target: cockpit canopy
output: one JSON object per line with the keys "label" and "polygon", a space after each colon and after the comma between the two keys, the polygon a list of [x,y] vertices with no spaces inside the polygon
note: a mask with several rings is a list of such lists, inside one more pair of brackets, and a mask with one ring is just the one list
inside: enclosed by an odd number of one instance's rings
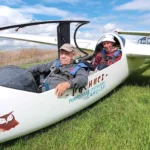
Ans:
{"label": "cockpit canopy", "polygon": [[111,33],[107,33],[103,35],[99,38],[99,39],[96,46],[95,50],[95,52],[98,47],[103,47],[101,41],[102,43],[103,38],[107,35],[112,35],[114,38],[115,44],[114,42],[114,47],[121,49],[125,46],[126,41],[122,36]]}

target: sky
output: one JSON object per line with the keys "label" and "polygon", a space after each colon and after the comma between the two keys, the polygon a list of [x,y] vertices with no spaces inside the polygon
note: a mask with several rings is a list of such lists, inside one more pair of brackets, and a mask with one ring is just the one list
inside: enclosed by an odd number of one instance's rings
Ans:
{"label": "sky", "polygon": [[[0,27],[22,23],[35,22],[33,21],[56,20],[86,20],[91,22],[86,25],[84,25],[82,30],[78,34],[78,38],[83,39],[98,40],[101,35],[107,32],[111,32],[117,30],[150,31],[150,0],[111,0],[113,1],[105,0],[41,0],[25,0],[27,1],[19,0],[0,0]],[[47,25],[43,25],[31,27],[27,27],[19,30],[17,33],[33,34],[40,35],[52,36],[56,36],[56,24],[51,25]],[[42,45],[29,42],[24,42],[13,40],[4,39],[0,38],[0,49],[10,49],[8,48],[17,49],[24,47],[38,47]],[[1,33],[16,33],[15,29],[1,31]],[[127,38],[135,41],[140,37],[130,36],[126,36]],[[75,29],[71,26],[71,30]],[[72,26],[76,26],[75,24]]]}

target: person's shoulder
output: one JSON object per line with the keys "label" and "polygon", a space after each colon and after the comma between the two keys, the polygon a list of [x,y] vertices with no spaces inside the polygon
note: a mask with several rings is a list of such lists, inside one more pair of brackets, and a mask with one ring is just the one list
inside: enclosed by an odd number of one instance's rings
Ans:
{"label": "person's shoulder", "polygon": [[121,49],[117,49],[111,54],[116,57],[120,57],[122,54]]}
{"label": "person's shoulder", "polygon": [[116,48],[116,51],[121,51],[121,49],[120,48]]}
{"label": "person's shoulder", "polygon": [[121,54],[122,53],[121,49],[117,48],[119,49],[117,49],[113,52],[116,53]]}

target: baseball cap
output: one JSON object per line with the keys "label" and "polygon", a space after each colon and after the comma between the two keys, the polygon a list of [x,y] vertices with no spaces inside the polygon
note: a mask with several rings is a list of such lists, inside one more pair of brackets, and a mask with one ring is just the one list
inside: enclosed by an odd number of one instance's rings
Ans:
{"label": "baseball cap", "polygon": [[63,44],[60,48],[60,50],[64,50],[70,52],[75,51],[75,47],[73,45],[67,43]]}

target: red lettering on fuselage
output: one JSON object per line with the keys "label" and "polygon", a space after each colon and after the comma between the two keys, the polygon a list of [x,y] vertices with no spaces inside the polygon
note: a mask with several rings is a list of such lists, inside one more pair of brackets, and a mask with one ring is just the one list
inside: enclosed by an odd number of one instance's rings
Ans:
{"label": "red lettering on fuselage", "polygon": [[97,78],[95,78],[94,81],[94,85],[97,84]]}
{"label": "red lettering on fuselage", "polygon": [[72,96],[74,96],[77,91],[77,89],[73,89]]}
{"label": "red lettering on fuselage", "polygon": [[[98,83],[99,83],[104,80],[104,74],[101,75],[93,79],[88,82],[88,88],[90,88],[97,84]],[[77,89],[73,89],[72,96],[76,95],[74,94],[78,92],[76,91],[78,90],[79,93],[82,93],[83,92],[83,88],[81,88]],[[84,89],[86,90],[85,86]]]}
{"label": "red lettering on fuselage", "polygon": [[104,80],[104,74],[102,74],[102,75],[97,77],[92,80],[89,81],[88,86],[90,88],[94,85],[98,83],[99,83]]}
{"label": "red lettering on fuselage", "polygon": [[102,74],[102,82],[104,79],[104,74]]}
{"label": "red lettering on fuselage", "polygon": [[99,76],[98,79],[98,84],[100,82],[101,76]]}
{"label": "red lettering on fuselage", "polygon": [[79,93],[81,93],[83,92],[83,89],[87,90],[86,89],[86,87],[82,87],[84,88],[75,89],[73,89],[72,96],[74,96],[78,89]]}
{"label": "red lettering on fuselage", "polygon": [[92,88],[92,80],[90,80],[88,84],[89,89],[91,86]]}

